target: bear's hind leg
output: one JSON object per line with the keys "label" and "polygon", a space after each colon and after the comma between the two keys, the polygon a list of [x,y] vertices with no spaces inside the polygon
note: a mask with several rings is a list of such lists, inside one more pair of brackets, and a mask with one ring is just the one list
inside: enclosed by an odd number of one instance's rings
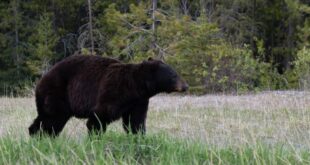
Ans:
{"label": "bear's hind leg", "polygon": [[63,129],[65,125],[69,119],[69,117],[59,117],[55,116],[57,117],[49,117],[44,119],[42,123],[42,127],[43,131],[47,133],[49,135],[53,136],[57,136]]}
{"label": "bear's hind leg", "polygon": [[41,120],[39,116],[38,116],[31,125],[28,129],[29,130],[29,134],[32,135],[37,134],[38,130],[39,131],[41,127]]}
{"label": "bear's hind leg", "polygon": [[64,127],[66,123],[69,119],[71,117],[64,117],[56,116],[52,117],[44,116],[45,117],[38,116],[35,120],[33,124],[29,127],[29,133],[30,135],[34,135],[40,132],[40,133],[44,133],[50,136],[56,136],[61,132]]}
{"label": "bear's hind leg", "polygon": [[[52,95],[48,95],[37,103],[38,117],[34,120],[33,124],[29,127],[29,134],[32,135],[39,133],[37,132],[44,133],[45,133],[51,136],[56,136],[61,132],[65,125],[68,120],[70,119],[71,115],[70,107],[67,102],[66,99]],[[38,96],[37,99],[38,101]]]}

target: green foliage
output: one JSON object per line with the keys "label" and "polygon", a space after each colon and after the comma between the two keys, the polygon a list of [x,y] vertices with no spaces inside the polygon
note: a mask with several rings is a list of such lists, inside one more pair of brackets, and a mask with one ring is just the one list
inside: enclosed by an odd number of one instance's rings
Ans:
{"label": "green foliage", "polygon": [[27,76],[28,72],[25,62],[27,51],[28,45],[24,37],[27,36],[29,30],[26,21],[22,19],[24,13],[21,9],[23,3],[17,0],[12,1],[1,1],[0,4],[0,94],[14,95],[18,94],[24,89],[24,85],[28,83],[29,80]]}
{"label": "green foliage", "polygon": [[[201,84],[205,85],[206,92],[240,92],[257,89],[257,88],[264,89],[268,89],[272,88],[272,77],[269,65],[268,64],[259,62],[251,57],[251,51],[245,48],[235,48],[223,41],[223,43],[218,45],[208,45],[205,51],[198,50],[190,47],[192,51],[197,53],[193,54],[192,52],[191,56],[182,54],[178,54],[167,58],[169,63],[170,63],[189,81],[191,86],[198,86]],[[178,63],[180,58],[182,63]]]}
{"label": "green foliage", "polygon": [[310,49],[305,47],[304,46],[297,54],[297,58],[295,62],[296,67],[295,72],[298,75],[299,79],[300,86],[302,89],[306,89],[309,90],[310,88]]}
{"label": "green foliage", "polygon": [[32,72],[33,74],[38,75],[44,74],[48,69],[50,67],[51,61],[55,56],[55,53],[54,48],[59,39],[52,28],[52,22],[51,20],[52,16],[46,13],[41,16],[39,21],[35,27],[36,31],[30,39],[31,41],[29,42],[33,43],[32,47],[32,51],[33,55],[31,56],[32,60],[27,63],[29,68]]}
{"label": "green foliage", "polygon": [[205,21],[201,21],[197,22],[191,21],[188,17],[184,17],[180,20],[170,21],[162,29],[167,29],[167,27],[175,27],[175,29],[171,29],[171,31],[163,31],[163,37],[171,38],[172,40],[168,41],[170,49],[171,55],[167,57],[167,61],[176,67],[176,68],[187,81],[189,81],[190,85],[195,86],[203,84],[203,78],[211,74],[208,72],[208,68],[213,68],[209,64],[210,60],[210,56],[209,52],[213,50],[212,46],[217,46],[218,39],[214,37],[218,32],[218,28],[213,24],[208,23]]}
{"label": "green foliage", "polygon": [[[216,24],[210,23],[203,18],[198,17],[195,22],[189,16],[178,17],[171,15],[165,15],[161,13],[157,13],[157,18],[161,20],[161,24],[157,26],[156,41],[159,51],[159,55],[164,57],[168,63],[172,64],[190,84],[192,86],[205,86],[206,91],[218,92],[221,91],[245,91],[264,86],[272,87],[268,85],[262,83],[272,82],[269,68],[263,64],[252,58],[252,52],[246,48],[236,48],[219,37],[220,31]],[[151,26],[151,19],[146,15],[144,4],[130,6],[130,13],[122,13],[116,10],[115,4],[110,5],[105,14],[106,25],[111,32],[116,34],[109,43],[113,56],[121,56],[124,52],[132,61],[140,61],[148,56],[154,56],[151,45],[152,32],[145,27]],[[260,71],[258,75],[256,70]]]}
{"label": "green foliage", "polygon": [[[309,90],[310,88],[310,19],[306,18],[302,27],[299,28],[299,30],[298,34],[299,38],[298,43],[300,48],[297,54],[296,60],[294,61],[295,67],[293,71],[291,71],[291,73],[292,77],[296,77],[294,82],[296,87],[298,87],[302,89]],[[310,6],[305,5],[301,5],[299,9],[304,13],[309,15],[310,13]]]}
{"label": "green foliage", "polygon": [[[304,47],[309,48],[310,38],[309,4],[304,0],[297,1],[291,0],[257,0],[253,1],[241,0],[197,1],[192,0],[182,1],[174,0],[158,1],[157,8],[154,12],[155,17],[153,21],[152,1],[118,0],[108,0],[104,1],[92,1],[93,25],[94,42],[96,54],[117,58],[126,62],[139,62],[151,56],[165,60],[176,68],[192,86],[205,87],[208,92],[227,91],[225,92],[270,89],[285,89],[298,87],[298,80],[303,79],[295,67],[298,62],[294,62],[302,52]],[[89,31],[88,8],[86,0],[61,0],[45,1],[35,0],[30,2],[16,0],[0,2],[0,94],[9,89],[14,91],[23,90],[25,84],[31,84],[56,62],[76,52],[82,52],[88,54],[90,42]]]}
{"label": "green foliage", "polygon": [[[310,20],[308,17],[304,23],[303,27],[300,29],[299,33],[299,37],[300,43],[299,43],[302,47],[305,46],[308,48],[310,47]],[[310,11],[310,6],[309,9]],[[310,12],[309,13],[310,15]]]}
{"label": "green foliage", "polygon": [[119,57],[126,60],[133,59],[141,59],[141,57],[145,58],[147,57],[146,53],[150,48],[150,39],[153,33],[148,29],[145,28],[151,25],[151,20],[146,11],[147,5],[143,3],[141,3],[138,5],[131,4],[129,8],[130,12],[126,13],[122,13],[116,9],[116,4],[112,4],[106,9],[103,17],[99,18],[106,26],[101,30],[105,33],[108,33],[111,37],[110,41],[107,44],[109,52],[104,53],[110,56]]}
{"label": "green foliage", "polygon": [[[128,12],[123,13],[117,10],[116,4],[111,4],[105,12],[104,20],[109,34],[113,33],[111,41],[108,44],[111,51],[110,55],[133,61],[140,61],[149,56],[155,56],[164,57],[167,62],[173,65],[190,84],[198,89],[201,85],[205,86],[205,92],[232,91],[244,91],[262,89],[285,89],[296,86],[294,83],[297,77],[293,75],[291,70],[287,70],[282,76],[278,71],[284,72],[283,68],[290,67],[288,61],[294,57],[294,51],[291,47],[292,40],[296,40],[296,36],[290,35],[287,42],[288,48],[282,46],[272,45],[271,50],[267,43],[271,44],[269,40],[259,35],[259,26],[265,26],[261,23],[269,24],[278,19],[287,18],[287,26],[293,33],[301,14],[298,13],[299,3],[288,0],[283,3],[278,2],[270,3],[270,7],[264,9],[263,5],[268,3],[262,0],[254,4],[243,1],[235,1],[232,3],[227,3],[223,1],[218,2],[223,8],[227,8],[233,5],[245,10],[239,22],[239,26],[235,27],[235,23],[228,20],[221,20],[220,24],[211,23],[206,17],[196,17],[194,21],[190,15],[178,15],[177,12],[168,12],[156,11],[156,17],[161,23],[157,25],[156,36],[157,52],[151,45],[153,34],[150,28],[152,21],[149,16],[146,9],[151,7],[146,3],[132,4],[129,8]],[[222,29],[226,29],[229,40],[232,43],[226,41],[221,37]],[[253,10],[263,15],[272,13],[273,17],[265,17],[258,15],[258,18],[254,18],[255,14]],[[279,9],[283,4],[288,6],[289,13],[285,13]],[[176,8],[164,6],[168,4],[175,4],[174,0],[162,4],[164,8],[168,8],[174,10]],[[240,47],[234,44],[245,44],[248,43],[252,46]],[[235,30],[238,33],[230,33]],[[280,63],[278,59],[283,59]],[[224,13],[227,14],[236,14],[234,13]],[[218,11],[214,11],[215,15]]]}

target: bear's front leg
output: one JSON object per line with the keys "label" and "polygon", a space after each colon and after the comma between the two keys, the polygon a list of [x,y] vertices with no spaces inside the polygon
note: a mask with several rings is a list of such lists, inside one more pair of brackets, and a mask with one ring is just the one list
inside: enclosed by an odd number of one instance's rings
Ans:
{"label": "bear's front leg", "polygon": [[141,101],[135,104],[133,108],[128,111],[127,113],[123,114],[122,118],[123,120],[123,126],[124,130],[128,133],[131,132],[134,134],[136,134],[140,132],[141,134],[145,134],[146,130],[145,125],[147,115],[148,105],[148,100],[144,100],[146,101]]}
{"label": "bear's front leg", "polygon": [[106,130],[106,129],[108,122],[104,121],[106,120],[100,119],[98,118],[97,115],[94,114],[93,116],[89,118],[86,124],[87,128],[88,128],[89,134],[95,133],[96,134],[104,133]]}
{"label": "bear's front leg", "polygon": [[93,112],[90,116],[86,124],[87,127],[89,131],[89,133],[94,133],[98,134],[100,133],[104,133],[106,130],[107,125],[114,121],[115,120],[121,117],[119,113],[117,113],[118,108],[116,107],[118,106],[108,105],[100,105],[91,112]]}

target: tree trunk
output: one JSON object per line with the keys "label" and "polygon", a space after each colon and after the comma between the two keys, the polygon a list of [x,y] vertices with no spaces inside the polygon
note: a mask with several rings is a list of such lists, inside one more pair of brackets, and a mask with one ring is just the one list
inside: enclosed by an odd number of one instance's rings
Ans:
{"label": "tree trunk", "polygon": [[157,55],[156,46],[157,39],[155,38],[157,38],[156,35],[156,20],[155,13],[157,9],[157,0],[152,0],[152,22],[153,20],[152,25],[152,39],[151,43],[152,42],[151,44],[154,54]]}
{"label": "tree trunk", "polygon": [[210,0],[208,10],[208,17],[207,15],[208,19],[208,22],[212,23],[212,16],[214,11],[215,5],[215,4],[214,0]]}
{"label": "tree trunk", "polygon": [[188,15],[189,14],[188,9],[188,1],[186,0],[181,0],[181,10],[182,10],[184,15]]}
{"label": "tree trunk", "polygon": [[17,69],[17,74],[19,77],[20,65],[20,59],[18,47],[19,47],[19,37],[18,20],[18,9],[19,1],[17,0],[13,2],[13,11],[14,19],[14,23],[15,29],[14,27],[15,36],[14,53],[15,62]]}
{"label": "tree trunk", "polygon": [[91,45],[91,55],[95,54],[94,53],[94,45],[93,34],[92,19],[92,13],[91,4],[91,0],[88,0],[88,6],[89,14],[88,12],[89,16],[89,30]]}
{"label": "tree trunk", "polygon": [[258,55],[257,46],[255,42],[257,41],[254,40],[255,34],[255,24],[256,20],[255,22],[256,14],[256,0],[253,0],[252,12],[251,27],[251,37],[250,41],[252,52],[253,50],[253,55],[255,59],[260,58],[259,56],[258,58]]}
{"label": "tree trunk", "polygon": [[201,7],[200,5],[201,9],[201,15],[200,13],[201,18],[206,18],[207,17],[206,4],[206,0],[200,0],[200,3]]}

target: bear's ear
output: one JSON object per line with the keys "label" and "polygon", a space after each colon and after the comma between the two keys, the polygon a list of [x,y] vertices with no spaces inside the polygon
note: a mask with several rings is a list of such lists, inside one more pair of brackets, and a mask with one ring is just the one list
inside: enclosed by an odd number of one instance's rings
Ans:
{"label": "bear's ear", "polygon": [[150,56],[147,60],[143,60],[142,63],[145,63],[149,61],[153,61],[155,60],[151,57]]}

